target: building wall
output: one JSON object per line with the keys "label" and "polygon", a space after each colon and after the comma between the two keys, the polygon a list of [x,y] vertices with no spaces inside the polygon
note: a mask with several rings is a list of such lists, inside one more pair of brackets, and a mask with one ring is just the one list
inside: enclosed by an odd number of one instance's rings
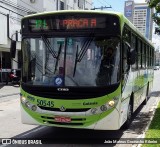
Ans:
{"label": "building wall", "polygon": [[124,14],[133,24],[134,9],[134,1],[125,1]]}
{"label": "building wall", "polygon": [[[4,0],[0,2],[0,35],[0,69],[1,73],[3,71],[8,71],[12,68],[17,68],[17,63],[16,63],[10,59],[10,43],[11,37],[14,41],[16,38],[15,32],[20,30],[20,20],[22,16],[22,15],[17,12],[17,0]],[[17,42],[17,49],[20,49],[20,44],[21,43]],[[19,40],[20,42],[20,36],[21,35],[17,36],[17,41]],[[16,61],[17,59],[17,55],[15,59]],[[0,82],[2,77],[1,75]],[[9,60],[10,62],[10,63],[8,62]]]}
{"label": "building wall", "polygon": [[[125,13],[124,13],[127,18],[135,25],[135,27],[139,29],[139,30],[147,39],[152,40],[152,35],[153,23],[152,18],[153,10],[149,8],[147,3],[135,3],[132,1],[126,1],[125,4]],[[129,7],[127,4],[133,5]],[[130,10],[129,12],[127,11]],[[131,12],[133,13],[128,13]]]}
{"label": "building wall", "polygon": [[147,4],[141,3],[143,4],[135,4],[134,9],[134,16],[133,23],[140,31],[144,36],[150,40],[152,39],[152,24],[153,24],[151,13],[152,12],[150,8],[149,8]]}
{"label": "building wall", "polygon": [[155,52],[155,65],[156,65],[160,66],[160,56],[159,47]]}
{"label": "building wall", "polygon": [[57,10],[56,0],[45,0],[43,1],[44,5],[43,3],[44,9],[43,7],[44,11],[50,11]]}
{"label": "building wall", "polygon": [[[43,0],[17,0],[17,4],[20,6],[21,6],[25,7],[23,8],[27,10],[25,11],[18,10],[20,11],[18,12],[20,12],[24,15],[28,14],[26,13],[37,12],[43,12],[44,11]],[[45,0],[48,1],[50,0]]]}

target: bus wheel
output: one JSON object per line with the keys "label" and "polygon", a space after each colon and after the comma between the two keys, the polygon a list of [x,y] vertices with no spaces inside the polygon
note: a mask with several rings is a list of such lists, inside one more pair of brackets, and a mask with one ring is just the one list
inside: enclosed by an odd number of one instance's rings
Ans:
{"label": "bus wheel", "polygon": [[144,101],[143,101],[142,105],[146,105],[148,100],[148,96],[146,96]]}
{"label": "bus wheel", "polygon": [[146,105],[149,98],[149,85],[148,83],[146,94],[145,100],[142,102],[142,105]]}
{"label": "bus wheel", "polygon": [[124,129],[128,129],[131,123],[132,119],[132,106],[133,105],[129,104],[127,114],[127,119],[124,125]]}

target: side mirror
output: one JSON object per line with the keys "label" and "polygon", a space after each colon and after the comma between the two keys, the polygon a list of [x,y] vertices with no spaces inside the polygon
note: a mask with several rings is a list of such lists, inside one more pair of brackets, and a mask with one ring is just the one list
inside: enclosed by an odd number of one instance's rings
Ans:
{"label": "side mirror", "polygon": [[16,42],[17,41],[11,40],[10,52],[11,58],[15,58],[16,52]]}
{"label": "side mirror", "polygon": [[133,49],[131,49],[128,54],[128,64],[131,65],[135,64],[136,60],[136,51]]}

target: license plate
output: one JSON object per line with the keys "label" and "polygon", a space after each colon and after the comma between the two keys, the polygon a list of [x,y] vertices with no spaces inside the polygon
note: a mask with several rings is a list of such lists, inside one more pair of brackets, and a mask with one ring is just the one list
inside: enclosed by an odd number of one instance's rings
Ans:
{"label": "license plate", "polygon": [[55,122],[62,122],[66,123],[71,122],[71,118],[70,117],[66,117],[58,116],[56,117],[55,118]]}

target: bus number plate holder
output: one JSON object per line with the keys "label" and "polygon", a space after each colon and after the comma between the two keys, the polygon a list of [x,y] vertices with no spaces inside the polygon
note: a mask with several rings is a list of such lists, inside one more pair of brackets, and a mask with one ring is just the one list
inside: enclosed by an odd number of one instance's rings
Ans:
{"label": "bus number plate holder", "polygon": [[55,122],[62,122],[66,123],[71,122],[71,118],[69,117],[56,116],[55,118]]}

